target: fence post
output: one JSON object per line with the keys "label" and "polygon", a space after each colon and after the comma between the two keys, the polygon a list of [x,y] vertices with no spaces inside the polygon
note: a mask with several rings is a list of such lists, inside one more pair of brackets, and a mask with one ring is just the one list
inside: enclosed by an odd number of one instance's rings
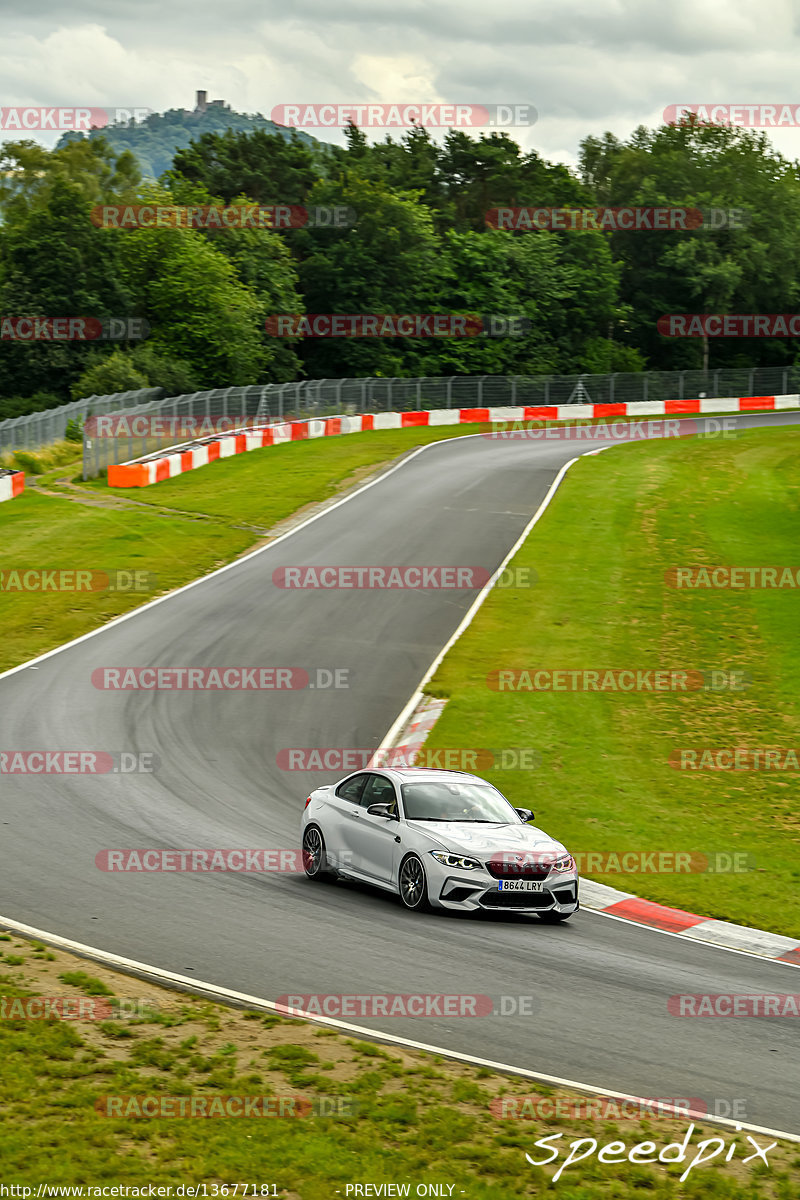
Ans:
{"label": "fence post", "polygon": [[648,401],[648,394],[649,376],[646,372],[644,375],[643,390],[643,397],[644,401]]}
{"label": "fence post", "polygon": [[417,411],[421,411],[421,379],[417,379],[416,384],[416,407]]}

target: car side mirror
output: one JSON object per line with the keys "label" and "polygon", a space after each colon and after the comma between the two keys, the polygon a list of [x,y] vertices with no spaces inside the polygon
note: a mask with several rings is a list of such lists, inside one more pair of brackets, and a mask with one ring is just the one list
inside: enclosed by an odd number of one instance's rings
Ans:
{"label": "car side mirror", "polygon": [[389,819],[397,819],[393,804],[377,803],[369,806],[366,811],[368,815],[383,817]]}
{"label": "car side mirror", "polygon": [[532,810],[525,808],[516,808],[515,810],[523,821],[528,822],[534,820],[534,814]]}

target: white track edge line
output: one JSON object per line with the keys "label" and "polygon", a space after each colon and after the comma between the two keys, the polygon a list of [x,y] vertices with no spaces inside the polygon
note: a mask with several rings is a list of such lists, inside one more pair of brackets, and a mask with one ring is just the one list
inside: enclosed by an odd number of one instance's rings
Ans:
{"label": "white track edge line", "polygon": [[[22,923],[0,916],[0,927],[17,932],[22,936],[35,938],[51,945],[92,959],[104,965],[128,970],[137,975],[148,976],[166,986],[170,984],[186,991],[217,998],[220,1003],[230,1002],[235,1005],[259,1006],[279,1015],[286,1015],[286,1007],[265,999],[180,975],[59,936],[42,931]],[[440,1055],[451,1060],[488,1068],[507,1074],[623,1101],[642,1102],[647,1098],[595,1086],[467,1054],[317,1014],[297,1013],[296,1018],[402,1047]],[[800,1135],[716,1116],[694,1114],[697,1120],[738,1130],[748,1130],[800,1143]],[[683,1110],[675,1110],[674,1115],[682,1119],[688,1114]]]}

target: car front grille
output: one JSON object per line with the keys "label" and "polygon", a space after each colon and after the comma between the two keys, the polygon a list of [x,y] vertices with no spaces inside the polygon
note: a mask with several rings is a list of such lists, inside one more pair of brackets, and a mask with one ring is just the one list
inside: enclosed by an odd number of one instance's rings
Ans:
{"label": "car front grille", "polygon": [[507,879],[519,878],[540,881],[546,879],[550,872],[550,865],[534,862],[524,862],[504,861],[503,857],[497,856],[485,863],[486,870],[494,879]]}

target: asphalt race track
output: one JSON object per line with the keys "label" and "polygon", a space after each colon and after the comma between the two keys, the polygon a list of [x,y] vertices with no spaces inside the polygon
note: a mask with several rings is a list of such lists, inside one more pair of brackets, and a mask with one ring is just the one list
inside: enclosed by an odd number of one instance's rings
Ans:
{"label": "asphalt race track", "polygon": [[[394,898],[356,886],[309,882],[295,874],[108,874],[94,866],[101,848],[298,847],[298,817],[309,788],[332,780],[318,773],[286,773],[274,763],[278,749],[301,746],[377,746],[475,597],[462,591],[286,591],[272,585],[274,568],[300,564],[464,564],[496,568],[537,509],[563,462],[593,447],[592,441],[504,441],[471,436],[435,445],[278,544],[41,662],[0,678],[0,749],[154,750],[161,762],[154,775],[3,777],[0,795],[0,914],[145,963],[269,999],[308,993],[470,993],[535,996],[535,1013],[524,1017],[351,1019],[358,1023],[496,1061],[644,1096],[746,1099],[746,1121],[798,1134],[800,1127],[796,1024],[786,1019],[684,1020],[667,1014],[667,996],[679,992],[800,992],[797,969],[687,941],[583,911],[561,928],[507,914],[431,915],[407,913]],[[151,666],[285,666],[348,670],[350,687],[282,692],[101,691],[90,680],[96,667]],[[739,425],[799,423],[800,414],[736,418]],[[558,836],[558,813],[537,799],[537,822]]]}

